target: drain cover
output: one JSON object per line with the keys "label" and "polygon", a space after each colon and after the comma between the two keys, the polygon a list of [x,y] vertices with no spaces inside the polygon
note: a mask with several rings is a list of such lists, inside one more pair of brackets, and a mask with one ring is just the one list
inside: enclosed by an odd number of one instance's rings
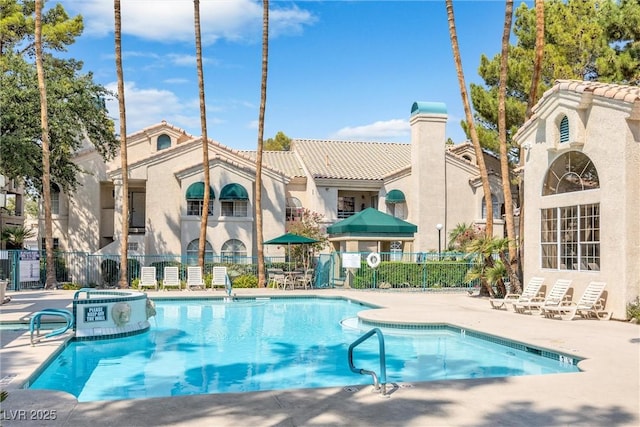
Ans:
{"label": "drain cover", "polygon": [[401,388],[412,388],[414,387],[413,384],[407,383],[402,383],[398,384],[398,387]]}
{"label": "drain cover", "polygon": [[356,392],[360,390],[356,387],[351,386],[348,386],[343,388],[343,390],[347,392]]}

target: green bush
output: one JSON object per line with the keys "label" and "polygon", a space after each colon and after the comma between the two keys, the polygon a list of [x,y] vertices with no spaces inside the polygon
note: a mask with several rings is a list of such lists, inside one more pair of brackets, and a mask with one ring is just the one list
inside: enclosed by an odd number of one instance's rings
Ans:
{"label": "green bush", "polygon": [[627,306],[627,318],[630,320],[634,320],[634,318],[636,322],[640,323],[640,297],[635,297],[637,298],[633,301],[628,303]]}
{"label": "green bush", "polygon": [[117,261],[112,259],[104,259],[101,263],[101,271],[102,281],[104,285],[111,286],[115,285],[118,280],[119,274],[119,265]]}
{"label": "green bush", "polygon": [[351,287],[358,289],[370,288],[384,283],[386,288],[391,284],[391,288],[414,287],[440,288],[447,287],[457,287],[464,286],[464,278],[470,267],[469,262],[465,260],[445,260],[441,261],[431,261],[424,263],[404,263],[396,261],[386,261],[381,263],[376,270],[374,279],[374,270],[368,267],[365,261],[361,264],[361,268],[356,271]]}
{"label": "green bush", "polygon": [[131,288],[134,289],[138,289],[139,287],[139,285],[140,279],[138,278],[131,280]]}
{"label": "green bush", "polygon": [[232,288],[257,288],[258,284],[258,278],[253,275],[241,275],[234,278],[232,282]]}

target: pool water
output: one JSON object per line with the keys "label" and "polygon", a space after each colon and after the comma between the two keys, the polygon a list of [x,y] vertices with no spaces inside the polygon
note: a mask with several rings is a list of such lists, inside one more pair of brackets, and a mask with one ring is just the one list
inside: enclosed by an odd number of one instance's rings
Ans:
{"label": "pool water", "polygon": [[[157,314],[149,332],[131,337],[96,341],[73,341],[41,372],[29,387],[33,389],[54,389],[69,392],[82,401],[115,400],[183,395],[372,384],[372,376],[355,374],[349,370],[347,355],[349,345],[370,328],[362,330],[341,323],[369,307],[342,299],[298,298],[227,302],[207,300],[156,301]],[[426,330],[383,329],[386,351],[387,383],[454,379],[534,375],[577,371],[576,365],[463,334],[453,328]],[[354,349],[354,362],[357,367],[379,372],[378,340],[374,337]]]}

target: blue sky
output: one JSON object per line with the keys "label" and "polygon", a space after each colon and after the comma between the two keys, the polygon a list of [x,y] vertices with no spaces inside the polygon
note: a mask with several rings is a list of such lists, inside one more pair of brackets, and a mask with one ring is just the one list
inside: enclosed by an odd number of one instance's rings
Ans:
{"label": "blue sky", "polygon": [[[270,138],[281,130],[291,138],[410,142],[408,119],[413,101],[445,102],[449,115],[447,136],[460,143],[465,139],[459,124],[464,115],[450,43],[445,1],[270,1],[269,73],[264,138]],[[201,135],[200,127],[192,0],[122,0],[123,54],[128,134],[164,120],[194,135]],[[257,122],[260,99],[262,3],[250,0],[201,0],[201,21],[207,113],[207,133],[210,138],[232,148],[254,150],[257,145]],[[82,14],[86,30],[69,49],[68,55],[85,62],[84,70],[93,72],[96,81],[116,91],[113,28],[113,2],[104,0],[61,0],[70,15]],[[453,1],[467,88],[471,82],[481,83],[477,70],[482,52],[492,57],[499,52],[504,16],[504,1]],[[117,102],[108,102],[110,114],[117,118]]]}

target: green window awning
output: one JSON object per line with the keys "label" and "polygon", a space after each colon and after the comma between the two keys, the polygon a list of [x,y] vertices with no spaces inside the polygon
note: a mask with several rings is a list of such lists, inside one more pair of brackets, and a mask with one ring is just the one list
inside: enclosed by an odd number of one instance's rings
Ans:
{"label": "green window awning", "polygon": [[231,183],[233,184],[228,184],[223,187],[220,194],[220,200],[249,200],[248,194],[245,188],[241,185],[236,183]]}
{"label": "green window awning", "polygon": [[[204,182],[197,182],[192,184],[188,188],[186,192],[186,200],[204,200]],[[214,191],[210,185],[209,190],[210,199],[215,199]]]}
{"label": "green window awning", "polygon": [[369,236],[373,237],[380,236],[412,237],[417,230],[417,226],[408,222],[377,210],[373,208],[368,208],[348,218],[338,222],[327,228],[327,233],[333,236],[340,235],[363,236]]}
{"label": "green window awning", "polygon": [[406,200],[404,193],[400,190],[395,189],[390,191],[389,191],[386,196],[386,202],[392,204],[400,203],[404,203]]}

